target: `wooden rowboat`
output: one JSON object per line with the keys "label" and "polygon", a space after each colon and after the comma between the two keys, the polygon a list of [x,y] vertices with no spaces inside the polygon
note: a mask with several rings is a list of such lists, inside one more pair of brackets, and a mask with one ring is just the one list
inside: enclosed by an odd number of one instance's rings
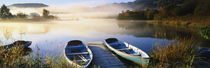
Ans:
{"label": "wooden rowboat", "polygon": [[72,40],[71,42],[70,40],[65,48],[64,52],[64,56],[70,64],[72,64],[74,67],[79,68],[87,68],[90,64],[93,58],[93,55],[91,51],[86,45],[81,42],[83,41],[77,40]]}
{"label": "wooden rowboat", "polygon": [[15,41],[14,43],[6,45],[0,46],[0,49],[5,49],[5,50],[15,47],[20,47],[27,48],[33,43],[30,41],[18,40],[19,41]]}
{"label": "wooden rowboat", "polygon": [[119,41],[115,38],[109,38],[105,40],[105,44],[107,47],[109,49],[113,52],[121,57],[131,61],[138,64],[143,65],[148,65],[149,61],[149,57],[150,59],[149,55],[140,49],[136,47],[125,42],[124,43],[120,41]]}

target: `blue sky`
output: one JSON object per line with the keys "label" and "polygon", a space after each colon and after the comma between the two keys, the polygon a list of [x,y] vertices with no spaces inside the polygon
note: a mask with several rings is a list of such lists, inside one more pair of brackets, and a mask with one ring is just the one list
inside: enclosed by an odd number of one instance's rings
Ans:
{"label": "blue sky", "polygon": [[73,3],[87,2],[90,1],[95,1],[99,2],[99,1],[108,3],[112,3],[117,2],[117,3],[122,2],[130,2],[135,0],[0,0],[0,5],[4,4],[9,5],[15,3],[42,3],[50,5],[59,5]]}

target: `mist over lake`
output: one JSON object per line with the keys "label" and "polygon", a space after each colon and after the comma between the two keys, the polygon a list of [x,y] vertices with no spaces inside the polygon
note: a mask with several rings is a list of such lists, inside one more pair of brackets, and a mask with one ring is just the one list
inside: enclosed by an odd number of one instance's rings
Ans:
{"label": "mist over lake", "polygon": [[[181,36],[197,37],[198,40],[199,38],[202,40],[204,39],[202,38],[192,30],[184,28],[180,28],[165,26],[155,25],[146,23],[146,21],[120,21],[113,19],[81,19],[83,20],[73,21],[60,20],[56,21],[44,22],[35,23],[37,22],[30,23],[26,22],[19,22],[13,23],[15,22],[4,22],[0,23],[1,35],[1,44],[8,44],[13,42],[17,40],[29,40],[33,42],[31,47],[33,50],[34,55],[39,48],[39,52],[43,54],[56,55],[63,55],[63,49],[66,45],[69,40],[73,40],[76,39],[84,41],[84,43],[91,41],[104,41],[104,39],[112,37],[118,38],[129,43],[141,48],[145,51],[149,53],[150,52],[152,48],[157,42],[168,43],[173,40],[171,39],[176,35],[183,37]],[[166,38],[159,37],[159,38],[154,36],[157,34],[160,33],[169,33]],[[210,42],[200,42],[206,44]]]}
{"label": "mist over lake", "polygon": [[21,68],[90,68],[134,68],[138,67],[143,68],[208,68],[210,64],[210,22],[210,13],[209,6],[210,0],[167,0],[169,1],[161,0],[103,0],[69,1],[59,0],[48,1],[50,0],[42,1],[38,0],[34,1],[6,1],[0,1],[0,5],[3,4],[0,8],[0,67],[12,68],[16,67]]}

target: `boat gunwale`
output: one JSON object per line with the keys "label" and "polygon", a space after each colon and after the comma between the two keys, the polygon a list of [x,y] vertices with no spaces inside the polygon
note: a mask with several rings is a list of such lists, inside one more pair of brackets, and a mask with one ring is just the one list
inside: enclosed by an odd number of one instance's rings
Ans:
{"label": "boat gunwale", "polygon": [[67,44],[64,50],[64,56],[70,64],[72,64],[76,66],[76,67],[83,68],[87,68],[89,66],[93,59],[93,54],[91,50],[89,49],[87,45],[83,44],[84,45],[85,45],[88,52],[90,56],[90,59],[86,65],[80,65],[75,63],[68,58],[66,54],[66,47],[68,47],[68,46]]}
{"label": "boat gunwale", "polygon": [[[111,46],[105,41],[106,46],[109,46],[107,47],[115,52],[121,53],[125,55],[137,58],[142,59],[150,59],[150,57],[147,58],[139,56],[136,56],[122,52],[116,49]],[[136,46],[130,45],[131,46],[135,47]],[[136,47],[138,49],[142,51],[142,50]],[[148,53],[147,55],[149,56]],[[132,49],[132,48],[131,47],[131,49]],[[144,51],[143,50],[143,52],[144,52]]]}

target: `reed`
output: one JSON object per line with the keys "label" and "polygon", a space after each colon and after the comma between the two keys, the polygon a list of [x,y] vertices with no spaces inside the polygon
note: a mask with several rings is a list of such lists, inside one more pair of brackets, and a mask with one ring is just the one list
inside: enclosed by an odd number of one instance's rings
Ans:
{"label": "reed", "polygon": [[186,39],[181,39],[181,40],[173,42],[169,44],[167,44],[164,46],[160,44],[157,44],[157,48],[155,50],[154,47],[151,53],[151,57],[153,58],[152,62],[153,62],[154,67],[178,67],[176,66],[181,67],[187,67],[192,66],[192,64],[194,61],[197,51],[196,47],[195,46],[196,44],[197,43],[192,40]]}
{"label": "reed", "polygon": [[38,52],[37,53],[36,55],[29,55],[29,53],[31,53],[31,51],[24,51],[27,49],[19,47],[13,47],[15,48],[7,49],[0,49],[0,68],[68,68],[72,66],[73,65],[69,64],[65,58],[61,56],[40,56]]}

